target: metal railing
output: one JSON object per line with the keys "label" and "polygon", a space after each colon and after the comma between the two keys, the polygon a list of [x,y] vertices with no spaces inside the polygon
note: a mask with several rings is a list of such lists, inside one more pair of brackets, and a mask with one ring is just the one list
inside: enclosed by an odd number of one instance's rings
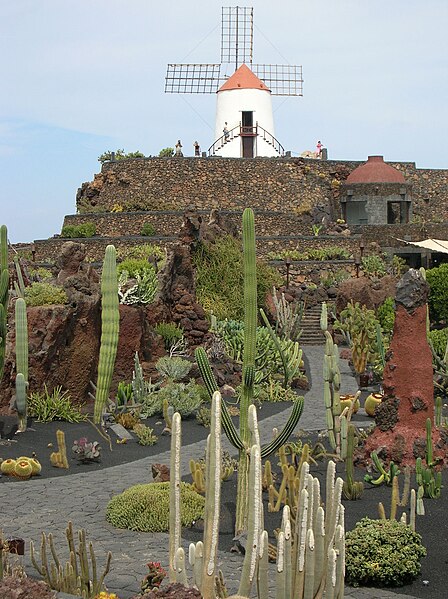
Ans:
{"label": "metal railing", "polygon": [[285,150],[281,143],[270,133],[257,123],[255,126],[244,126],[240,124],[232,128],[228,132],[217,139],[208,149],[208,156],[215,156],[217,151],[218,151],[227,143],[229,143],[237,137],[259,137],[269,144],[273,146],[274,150],[281,156],[285,156]]}

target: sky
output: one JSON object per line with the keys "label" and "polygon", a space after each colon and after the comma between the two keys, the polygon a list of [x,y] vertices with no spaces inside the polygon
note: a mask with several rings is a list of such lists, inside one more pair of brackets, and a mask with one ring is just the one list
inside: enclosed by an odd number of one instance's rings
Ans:
{"label": "sky", "polygon": [[[27,242],[47,238],[60,232],[64,215],[76,213],[76,189],[101,169],[97,157],[107,150],[141,151],[149,157],[182,139],[184,155],[193,155],[193,142],[197,139],[205,151],[214,141],[215,95],[183,95],[163,93],[167,63],[220,63],[221,6],[235,6],[213,0],[21,0],[0,0],[0,222],[7,224],[11,242]],[[330,159],[365,160],[369,154],[382,154],[386,160],[415,162],[419,168],[448,168],[448,64],[448,2],[444,0],[255,0],[244,5],[254,7],[254,63],[303,65],[304,97],[273,97],[276,138],[295,156],[308,149],[314,150],[318,138],[325,144]]]}

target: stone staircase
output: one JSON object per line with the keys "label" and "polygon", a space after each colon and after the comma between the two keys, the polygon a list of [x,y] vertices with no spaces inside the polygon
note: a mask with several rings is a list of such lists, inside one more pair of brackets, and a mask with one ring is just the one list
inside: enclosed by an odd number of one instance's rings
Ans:
{"label": "stone staircase", "polygon": [[323,345],[325,341],[325,338],[321,330],[320,326],[321,306],[319,305],[318,305],[305,309],[302,319],[302,333],[298,342],[302,345]]}

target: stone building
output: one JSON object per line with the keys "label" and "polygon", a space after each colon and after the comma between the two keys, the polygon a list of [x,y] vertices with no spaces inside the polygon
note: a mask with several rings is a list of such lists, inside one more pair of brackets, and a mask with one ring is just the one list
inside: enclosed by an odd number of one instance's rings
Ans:
{"label": "stone building", "polygon": [[343,183],[340,198],[343,217],[349,225],[371,225],[406,224],[410,222],[412,215],[412,184],[407,183],[401,171],[385,163],[382,156],[369,156],[366,163],[354,169]]}

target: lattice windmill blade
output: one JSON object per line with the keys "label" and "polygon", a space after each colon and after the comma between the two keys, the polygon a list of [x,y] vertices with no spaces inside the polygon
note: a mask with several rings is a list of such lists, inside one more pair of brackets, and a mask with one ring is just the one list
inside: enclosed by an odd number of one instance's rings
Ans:
{"label": "lattice windmill blade", "polygon": [[252,64],[253,54],[253,7],[222,7],[221,36],[221,63],[235,63],[235,69],[243,63],[247,63]]}
{"label": "lattice windmill blade", "polygon": [[270,90],[273,95],[284,96],[303,96],[303,85],[302,66],[294,65],[260,64],[253,64],[251,67],[252,71],[263,81]]}
{"label": "lattice windmill blade", "polygon": [[165,93],[181,93],[212,94],[216,92],[223,81],[220,74],[221,64],[168,64],[165,82]]}

